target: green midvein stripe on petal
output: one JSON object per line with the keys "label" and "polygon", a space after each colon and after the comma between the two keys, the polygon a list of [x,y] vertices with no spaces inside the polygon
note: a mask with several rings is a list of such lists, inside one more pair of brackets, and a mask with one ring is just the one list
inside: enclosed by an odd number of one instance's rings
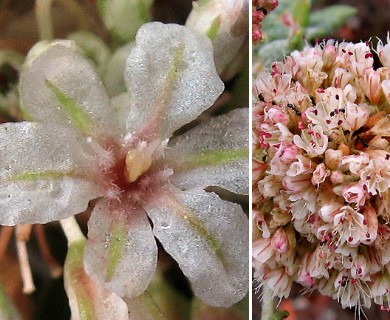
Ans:
{"label": "green midvein stripe on petal", "polygon": [[94,125],[92,121],[84,111],[73,99],[63,92],[56,86],[48,80],[46,80],[46,84],[56,97],[65,111],[68,115],[73,125],[78,129],[85,135],[91,135]]}
{"label": "green midvein stripe on petal", "polygon": [[218,31],[221,24],[221,16],[217,16],[213,21],[209,29],[206,34],[209,39],[211,40],[215,40],[218,34]]}
{"label": "green midvein stripe on petal", "polygon": [[[221,248],[218,242],[208,231],[201,222],[197,219],[193,213],[187,210],[181,206],[179,202],[171,209],[192,227],[195,232],[199,234],[206,242],[209,247],[210,247],[212,252],[214,252],[218,259],[220,260],[224,267],[226,267],[226,260],[223,253]],[[178,206],[180,209],[182,210],[178,210]]]}
{"label": "green midvein stripe on petal", "polygon": [[210,166],[221,165],[244,158],[247,159],[250,151],[246,148],[242,149],[215,150],[206,150],[199,153],[187,156],[184,160],[179,160],[177,163],[177,171],[193,169],[199,167],[206,166]]}
{"label": "green midvein stripe on petal", "polygon": [[126,226],[120,225],[113,225],[111,232],[111,237],[108,246],[108,259],[106,273],[106,281],[110,281],[114,275],[115,272],[123,255],[123,252],[127,238],[127,230]]}
{"label": "green midvein stripe on petal", "polygon": [[184,47],[185,49],[184,43],[181,43],[175,51],[173,55],[173,60],[171,65],[168,71],[165,81],[162,94],[160,98],[164,107],[165,107],[167,103],[171,96],[174,86],[176,80],[179,72],[180,70],[180,66],[182,62],[184,53]]}
{"label": "green midvein stripe on petal", "polygon": [[73,171],[48,170],[44,171],[30,171],[22,172],[11,177],[5,180],[5,182],[31,181],[33,181],[43,179],[60,179],[66,177],[71,177],[69,176],[75,177],[79,176]]}

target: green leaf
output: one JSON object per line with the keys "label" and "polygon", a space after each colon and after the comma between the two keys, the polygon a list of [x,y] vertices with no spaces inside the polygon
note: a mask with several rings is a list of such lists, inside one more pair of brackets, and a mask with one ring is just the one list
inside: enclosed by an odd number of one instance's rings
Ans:
{"label": "green leaf", "polygon": [[316,38],[327,36],[342,26],[346,21],[350,17],[357,13],[357,9],[350,6],[342,5],[334,5],[318,11],[313,12],[310,16],[310,22],[308,27],[306,30],[305,35],[308,40],[312,40]]}
{"label": "green leaf", "polygon": [[289,316],[289,312],[284,310],[277,310],[272,316],[269,320],[281,320],[285,319]]}
{"label": "green leaf", "polygon": [[284,57],[284,56],[289,54],[290,53],[289,48],[289,41],[286,39],[278,39],[280,40],[275,40],[271,42],[269,42],[260,47],[257,53],[264,67],[270,67],[273,62],[276,61],[281,61]]}
{"label": "green leaf", "polygon": [[292,13],[294,20],[303,28],[304,28],[309,24],[310,14],[311,5],[310,0],[299,0],[298,2],[297,0],[293,8]]}

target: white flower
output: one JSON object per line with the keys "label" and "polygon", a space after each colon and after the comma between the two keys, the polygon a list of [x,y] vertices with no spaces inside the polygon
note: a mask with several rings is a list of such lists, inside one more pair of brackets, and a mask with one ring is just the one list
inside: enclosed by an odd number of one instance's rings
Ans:
{"label": "white flower", "polygon": [[315,127],[309,127],[309,129],[302,130],[301,136],[294,135],[294,143],[299,147],[306,151],[310,158],[315,157],[323,154],[327,148],[328,144],[328,136],[324,134],[322,126],[318,125],[313,126]]}
{"label": "white flower", "polygon": [[157,247],[155,237],[178,263],[191,282],[195,294],[211,305],[228,306],[243,298],[248,288],[247,255],[248,241],[247,237],[248,221],[240,206],[222,200],[216,194],[202,190],[209,185],[218,186],[234,192],[247,193],[247,113],[244,108],[216,118],[172,139],[175,131],[198,116],[212,104],[223,90],[223,85],[215,70],[211,42],[182,26],[151,23],[142,27],[137,34],[136,43],[127,61],[125,76],[128,93],[127,103],[121,105],[120,118],[110,107],[110,101],[104,88],[90,63],[79,55],[71,42],[62,41],[51,43],[43,52],[30,54],[21,76],[20,91],[23,106],[33,122],[9,123],[0,126],[2,156],[0,160],[0,222],[3,226],[24,223],[42,223],[66,218],[85,210],[90,200],[98,198],[89,221],[84,264],[87,273],[105,287],[122,297],[133,297],[142,294],[152,278],[157,262]]}

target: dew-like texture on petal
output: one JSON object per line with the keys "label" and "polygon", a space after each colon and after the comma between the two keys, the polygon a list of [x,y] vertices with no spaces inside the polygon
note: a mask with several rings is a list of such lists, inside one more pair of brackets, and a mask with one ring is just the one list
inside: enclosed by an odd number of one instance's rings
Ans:
{"label": "dew-like texture on petal", "polygon": [[241,300],[248,291],[248,220],[239,205],[223,201],[215,193],[208,193],[199,188],[183,192],[170,185],[169,189],[161,190],[161,193],[156,194],[153,203],[145,204],[146,210],[154,225],[153,232],[160,241],[165,249],[179,264],[181,269],[191,282],[194,293],[208,304],[221,307],[227,307]]}
{"label": "dew-like texture on petal", "polygon": [[8,123],[0,125],[0,149],[2,153],[0,160],[0,225],[11,225],[29,223],[46,223],[50,221],[62,219],[81,212],[86,209],[90,200],[99,197],[100,193],[94,184],[89,180],[88,169],[92,164],[90,156],[86,154],[89,146],[69,129],[58,126],[26,122]]}
{"label": "dew-like texture on petal", "polygon": [[136,38],[136,45],[129,55],[125,72],[125,79],[131,98],[131,109],[127,122],[128,132],[144,139],[152,139],[156,135],[161,138],[169,138],[174,131],[197,117],[202,112],[211,106],[223,90],[223,84],[216,72],[213,60],[212,45],[206,37],[197,35],[184,26],[172,25],[165,25],[158,22],[146,24],[140,28]]}
{"label": "dew-like texture on petal", "polygon": [[64,284],[69,300],[69,304],[71,311],[71,320],[87,320],[85,319],[102,320],[112,319],[119,320],[128,320],[128,309],[126,303],[116,294],[105,289],[95,280],[88,276],[85,272],[83,265],[83,257],[85,241],[72,243],[69,247],[64,269]]}
{"label": "dew-like texture on petal", "polygon": [[244,194],[248,194],[249,182],[248,172],[249,170],[249,143],[248,134],[249,116],[247,108],[233,110],[225,115],[213,118],[209,122],[201,124],[188,132],[174,139],[167,150],[166,160],[176,173],[170,180],[181,189],[189,189],[195,187],[217,186],[222,187],[230,191]]}
{"label": "dew-like texture on petal", "polygon": [[110,107],[110,102],[106,92],[91,63],[75,50],[69,42],[55,42],[51,45],[30,63],[26,65],[21,75],[20,86],[21,101],[24,109],[34,121],[46,123],[55,123],[60,125],[73,127],[87,136],[97,137],[105,130],[109,130],[111,136],[119,135],[119,128],[115,117]]}
{"label": "dew-like texture on petal", "polygon": [[157,248],[153,234],[145,212],[124,199],[110,201],[102,199],[96,204],[91,217],[88,223],[88,237],[85,255],[85,266],[87,273],[94,277],[108,289],[113,291],[121,297],[125,296],[130,297],[140,295],[147,287],[152,277],[156,267],[157,259]]}

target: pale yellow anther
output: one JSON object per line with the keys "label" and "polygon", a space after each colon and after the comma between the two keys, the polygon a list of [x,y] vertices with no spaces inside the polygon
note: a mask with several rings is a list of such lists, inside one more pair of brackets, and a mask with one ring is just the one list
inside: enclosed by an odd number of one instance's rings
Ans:
{"label": "pale yellow anther", "polygon": [[126,160],[125,175],[128,182],[132,182],[136,181],[139,177],[149,169],[152,163],[152,158],[150,153],[145,149],[141,148],[142,149],[133,149],[128,152],[126,156]]}

